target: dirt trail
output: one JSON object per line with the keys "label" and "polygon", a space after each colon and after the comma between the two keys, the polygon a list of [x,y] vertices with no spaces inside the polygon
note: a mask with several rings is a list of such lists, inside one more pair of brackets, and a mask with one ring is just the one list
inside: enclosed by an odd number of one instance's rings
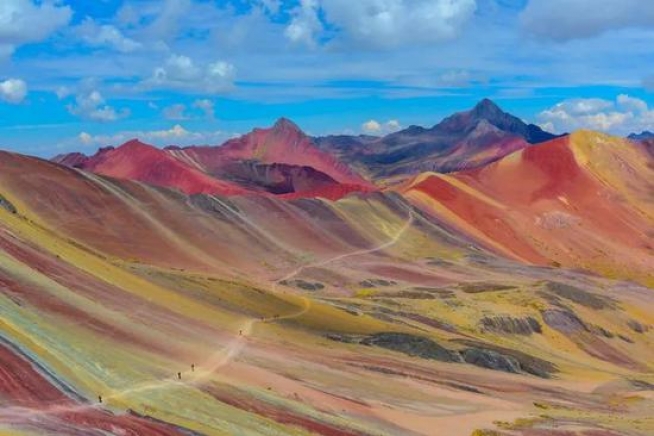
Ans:
{"label": "dirt trail", "polygon": [[[261,323],[269,323],[298,318],[310,311],[312,303],[310,299],[303,295],[301,297],[302,305],[298,310],[285,315],[262,318],[252,318],[245,321],[238,327],[239,333],[226,347],[221,348],[208,357],[206,361],[196,366],[194,371],[187,371],[181,372],[181,380],[176,373],[167,378],[138,384],[128,389],[117,391],[109,391],[103,395],[103,403],[110,404],[112,400],[119,400],[132,394],[145,392],[175,386],[192,386],[200,384],[210,378],[216,371],[232,362],[246,346],[247,338],[251,336],[256,326]],[[81,404],[69,406],[53,406],[38,409],[22,407],[8,407],[0,410],[0,424],[17,424],[21,422],[33,422],[36,418],[50,417],[62,414],[75,413],[104,408],[101,403]],[[384,243],[369,249],[361,249],[303,265],[271,283],[270,291],[274,294],[280,293],[277,289],[280,282],[289,280],[298,275],[308,268],[323,266],[347,258],[381,251],[395,245],[414,222],[414,214],[409,210],[409,217],[402,227],[393,238]]]}

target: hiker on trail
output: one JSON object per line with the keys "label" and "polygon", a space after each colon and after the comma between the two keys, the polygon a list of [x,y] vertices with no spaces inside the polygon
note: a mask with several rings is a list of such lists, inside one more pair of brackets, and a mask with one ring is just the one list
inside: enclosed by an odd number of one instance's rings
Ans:
{"label": "hiker on trail", "polygon": [[242,335],[242,330],[239,330],[239,335],[243,336]]}
{"label": "hiker on trail", "polygon": [[195,369],[195,364],[191,364],[191,369],[193,373]]}
{"label": "hiker on trail", "polygon": [[181,380],[182,376],[181,378],[181,372],[178,372],[177,375],[178,375],[178,379]]}
{"label": "hiker on trail", "polygon": [[99,394],[98,399],[99,403],[102,403],[103,402],[101,394],[100,396]]}

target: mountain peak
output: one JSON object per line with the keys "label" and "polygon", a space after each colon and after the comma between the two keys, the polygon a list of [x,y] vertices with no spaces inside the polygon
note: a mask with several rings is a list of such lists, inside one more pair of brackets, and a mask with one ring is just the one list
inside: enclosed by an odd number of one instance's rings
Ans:
{"label": "mountain peak", "polygon": [[493,118],[506,113],[494,102],[487,98],[485,98],[480,101],[477,104],[471,111],[480,118]]}
{"label": "mountain peak", "polygon": [[534,144],[544,142],[554,138],[557,136],[544,131],[536,125],[526,123],[519,118],[503,111],[498,105],[488,98],[483,98],[475,107],[468,111],[457,113],[447,118],[432,129],[450,134],[460,132],[469,132],[475,129],[480,121],[484,120],[498,129],[510,134],[524,138],[527,142]]}
{"label": "mountain peak", "polygon": [[149,145],[144,143],[135,137],[134,139],[129,140],[117,148],[124,149],[129,149],[148,148],[153,147]]}
{"label": "mountain peak", "polygon": [[285,131],[302,132],[301,130],[294,122],[287,118],[281,117],[274,124],[272,129],[276,131]]}

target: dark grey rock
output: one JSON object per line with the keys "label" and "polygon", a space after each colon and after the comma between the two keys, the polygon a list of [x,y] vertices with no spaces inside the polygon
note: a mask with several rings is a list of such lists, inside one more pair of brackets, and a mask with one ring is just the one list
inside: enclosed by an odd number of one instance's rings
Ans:
{"label": "dark grey rock", "polygon": [[440,345],[431,339],[404,333],[387,332],[389,333],[378,333],[367,337],[361,341],[362,344],[370,346],[376,346],[400,352],[412,356],[441,361],[446,362],[460,362],[461,358],[458,354]]}
{"label": "dark grey rock", "polygon": [[362,281],[358,284],[362,287],[367,288],[386,287],[398,284],[394,281],[390,281],[382,279],[367,279]]}
{"label": "dark grey rock", "polygon": [[472,294],[490,292],[495,292],[511,290],[515,289],[515,286],[493,283],[472,283],[468,284],[464,284],[460,286],[461,290],[466,293]]}
{"label": "dark grey rock", "polygon": [[520,363],[514,358],[489,349],[469,348],[462,351],[463,358],[466,363],[485,368],[512,373],[521,373],[521,368]]}
{"label": "dark grey rock", "polygon": [[566,300],[571,301],[582,306],[598,310],[610,308],[615,306],[614,302],[608,298],[594,294],[577,287],[563,283],[549,281],[545,283],[546,291]]}
{"label": "dark grey rock", "polygon": [[545,323],[552,328],[566,334],[580,332],[589,330],[582,320],[577,317],[573,312],[567,310],[549,309],[542,312],[542,316]]}
{"label": "dark grey rock", "polygon": [[589,330],[594,334],[600,336],[602,336],[608,339],[612,339],[616,336],[613,332],[609,331],[604,328],[600,326],[592,325],[594,326],[590,326]]}
{"label": "dark grey rock", "polygon": [[333,333],[330,333],[325,335],[326,338],[333,341],[337,342],[348,343],[356,343],[361,342],[359,341],[361,340],[356,337],[349,335],[345,335]]}
{"label": "dark grey rock", "polygon": [[305,280],[299,279],[294,280],[284,280],[279,283],[284,286],[295,287],[305,290],[310,291],[318,291],[324,289],[325,285],[319,282],[310,282]]}
{"label": "dark grey rock", "polygon": [[2,208],[13,214],[17,214],[17,210],[13,204],[7,200],[4,196],[0,195],[0,208]]}
{"label": "dark grey rock", "polygon": [[542,333],[542,328],[539,322],[534,317],[520,318],[505,316],[499,316],[495,317],[485,317],[480,320],[480,324],[482,331],[506,334],[523,335],[528,336],[536,333],[538,334]]}
{"label": "dark grey rock", "polygon": [[648,327],[634,320],[628,320],[627,324],[634,332],[642,334],[648,331],[649,329]]}
{"label": "dark grey rock", "polygon": [[[497,365],[514,365],[517,361],[521,372],[527,373],[542,378],[550,378],[554,373],[558,372],[558,368],[553,363],[530,355],[521,351],[472,340],[457,340],[455,341],[467,346],[468,350],[482,350],[475,352],[471,352],[469,359],[476,359],[480,364],[484,363],[491,364],[497,358]],[[494,355],[485,352],[492,351],[504,357],[500,358]],[[464,356],[467,351],[463,350]],[[510,367],[515,368],[515,366]]]}

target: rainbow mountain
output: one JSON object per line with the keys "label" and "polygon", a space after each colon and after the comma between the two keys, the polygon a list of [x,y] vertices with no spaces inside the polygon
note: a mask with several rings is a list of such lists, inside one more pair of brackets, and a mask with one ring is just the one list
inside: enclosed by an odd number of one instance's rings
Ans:
{"label": "rainbow mountain", "polygon": [[468,112],[456,114],[429,129],[414,126],[382,138],[333,136],[313,139],[286,118],[219,146],[157,148],[135,140],[118,147],[105,147],[90,157],[76,152],[47,160],[0,151],[0,435],[190,435],[423,435],[484,436],[604,436],[653,434],[654,378],[654,158],[644,138],[624,139],[586,130],[557,137],[506,113],[487,99]]}

